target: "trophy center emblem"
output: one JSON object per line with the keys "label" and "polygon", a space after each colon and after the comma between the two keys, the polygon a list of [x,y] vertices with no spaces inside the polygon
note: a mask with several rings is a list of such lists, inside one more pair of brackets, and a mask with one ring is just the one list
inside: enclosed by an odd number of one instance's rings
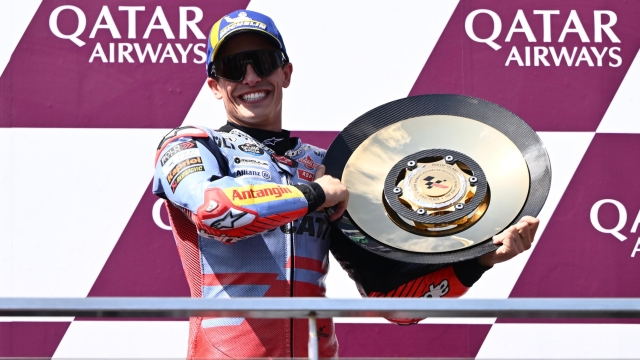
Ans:
{"label": "trophy center emblem", "polygon": [[442,160],[434,162],[416,162],[415,168],[405,170],[405,179],[399,183],[405,193],[405,195],[400,198],[411,207],[416,209],[420,207],[427,209],[440,209],[449,206],[462,199],[462,192],[468,188],[465,175],[456,164],[449,164]]}
{"label": "trophy center emblem", "polygon": [[[450,195],[446,197],[455,196],[457,192],[452,190],[459,189],[459,183],[452,169],[440,168],[436,168],[431,164],[423,166],[423,169],[417,170],[415,176],[412,176],[412,180],[410,186],[412,193],[415,188],[420,193],[412,195],[419,197],[422,195],[429,198],[439,198],[448,195]],[[448,200],[446,199],[437,199],[440,200]]]}
{"label": "trophy center emblem", "polygon": [[452,150],[432,149],[412,154],[399,161],[388,173],[383,191],[383,202],[387,216],[398,226],[413,233],[428,236],[441,236],[445,234],[453,234],[464,230],[480,219],[484,213],[490,201],[488,186],[484,173],[480,167],[472,158]]}

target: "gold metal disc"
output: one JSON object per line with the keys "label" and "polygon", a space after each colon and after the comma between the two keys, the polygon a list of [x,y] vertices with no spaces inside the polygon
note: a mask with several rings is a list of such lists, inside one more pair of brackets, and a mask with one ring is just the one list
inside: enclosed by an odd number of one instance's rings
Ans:
{"label": "gold metal disc", "polygon": [[[342,181],[350,193],[348,212],[353,221],[366,233],[375,235],[376,240],[395,248],[412,252],[435,253],[457,250],[485,241],[509,225],[523,208],[529,191],[529,171],[526,162],[517,146],[504,134],[485,123],[468,118],[446,115],[428,115],[403,120],[382,128],[365,140],[351,155],[342,173]],[[474,159],[484,171],[491,190],[491,200],[483,216],[473,226],[453,235],[437,237],[427,237],[414,234],[400,228],[387,216],[382,202],[385,179],[392,167],[404,157],[422,150],[437,148],[448,149],[460,152]],[[445,188],[438,191],[433,190],[433,195],[446,196]],[[451,177],[453,173],[445,176]]]}

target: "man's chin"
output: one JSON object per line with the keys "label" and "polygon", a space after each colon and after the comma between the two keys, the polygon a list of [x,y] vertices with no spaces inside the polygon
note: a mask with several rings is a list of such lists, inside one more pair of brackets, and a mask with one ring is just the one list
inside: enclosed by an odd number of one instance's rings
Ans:
{"label": "man's chin", "polygon": [[239,118],[246,122],[257,123],[268,121],[269,117],[268,115],[261,111],[258,111],[247,109],[240,114]]}
{"label": "man's chin", "polygon": [[250,127],[261,127],[267,125],[271,124],[270,123],[269,119],[265,117],[255,116],[244,116],[237,121],[240,122],[240,125]]}

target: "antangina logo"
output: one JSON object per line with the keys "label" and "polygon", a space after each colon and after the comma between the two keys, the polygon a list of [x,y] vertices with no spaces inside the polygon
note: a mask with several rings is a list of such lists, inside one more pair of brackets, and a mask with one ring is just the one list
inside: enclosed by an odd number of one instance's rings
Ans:
{"label": "antangina logo", "polygon": [[263,184],[259,185],[251,185],[240,187],[227,188],[223,190],[226,196],[236,205],[249,205],[272,201],[295,198],[302,198],[304,197],[300,191],[295,188],[282,186],[275,184]]}

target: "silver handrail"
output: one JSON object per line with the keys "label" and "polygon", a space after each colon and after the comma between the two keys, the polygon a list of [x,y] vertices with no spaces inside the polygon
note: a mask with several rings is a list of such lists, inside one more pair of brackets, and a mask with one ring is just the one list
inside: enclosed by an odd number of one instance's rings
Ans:
{"label": "silver handrail", "polygon": [[631,318],[640,317],[640,299],[630,298],[525,298],[499,299],[419,299],[411,298],[339,299],[315,298],[243,298],[221,299],[162,298],[125,297],[97,298],[0,298],[0,316],[68,316],[116,318],[121,317],[154,317],[177,318],[196,316],[246,317],[261,318],[307,318],[314,312],[318,318],[339,317],[392,317],[396,318],[439,317],[476,317],[545,318],[554,317],[571,318],[575,317],[604,318]]}
{"label": "silver handrail", "polygon": [[201,317],[298,318],[309,318],[309,359],[318,359],[318,342],[316,330],[316,318],[343,317],[378,317],[401,318],[452,317],[552,318],[640,318],[640,299],[630,298],[529,298],[497,299],[425,299],[407,298],[379,299],[274,298],[194,299],[190,298],[113,298],[0,298],[0,316],[71,316],[105,318],[139,318],[151,317],[170,318]]}

